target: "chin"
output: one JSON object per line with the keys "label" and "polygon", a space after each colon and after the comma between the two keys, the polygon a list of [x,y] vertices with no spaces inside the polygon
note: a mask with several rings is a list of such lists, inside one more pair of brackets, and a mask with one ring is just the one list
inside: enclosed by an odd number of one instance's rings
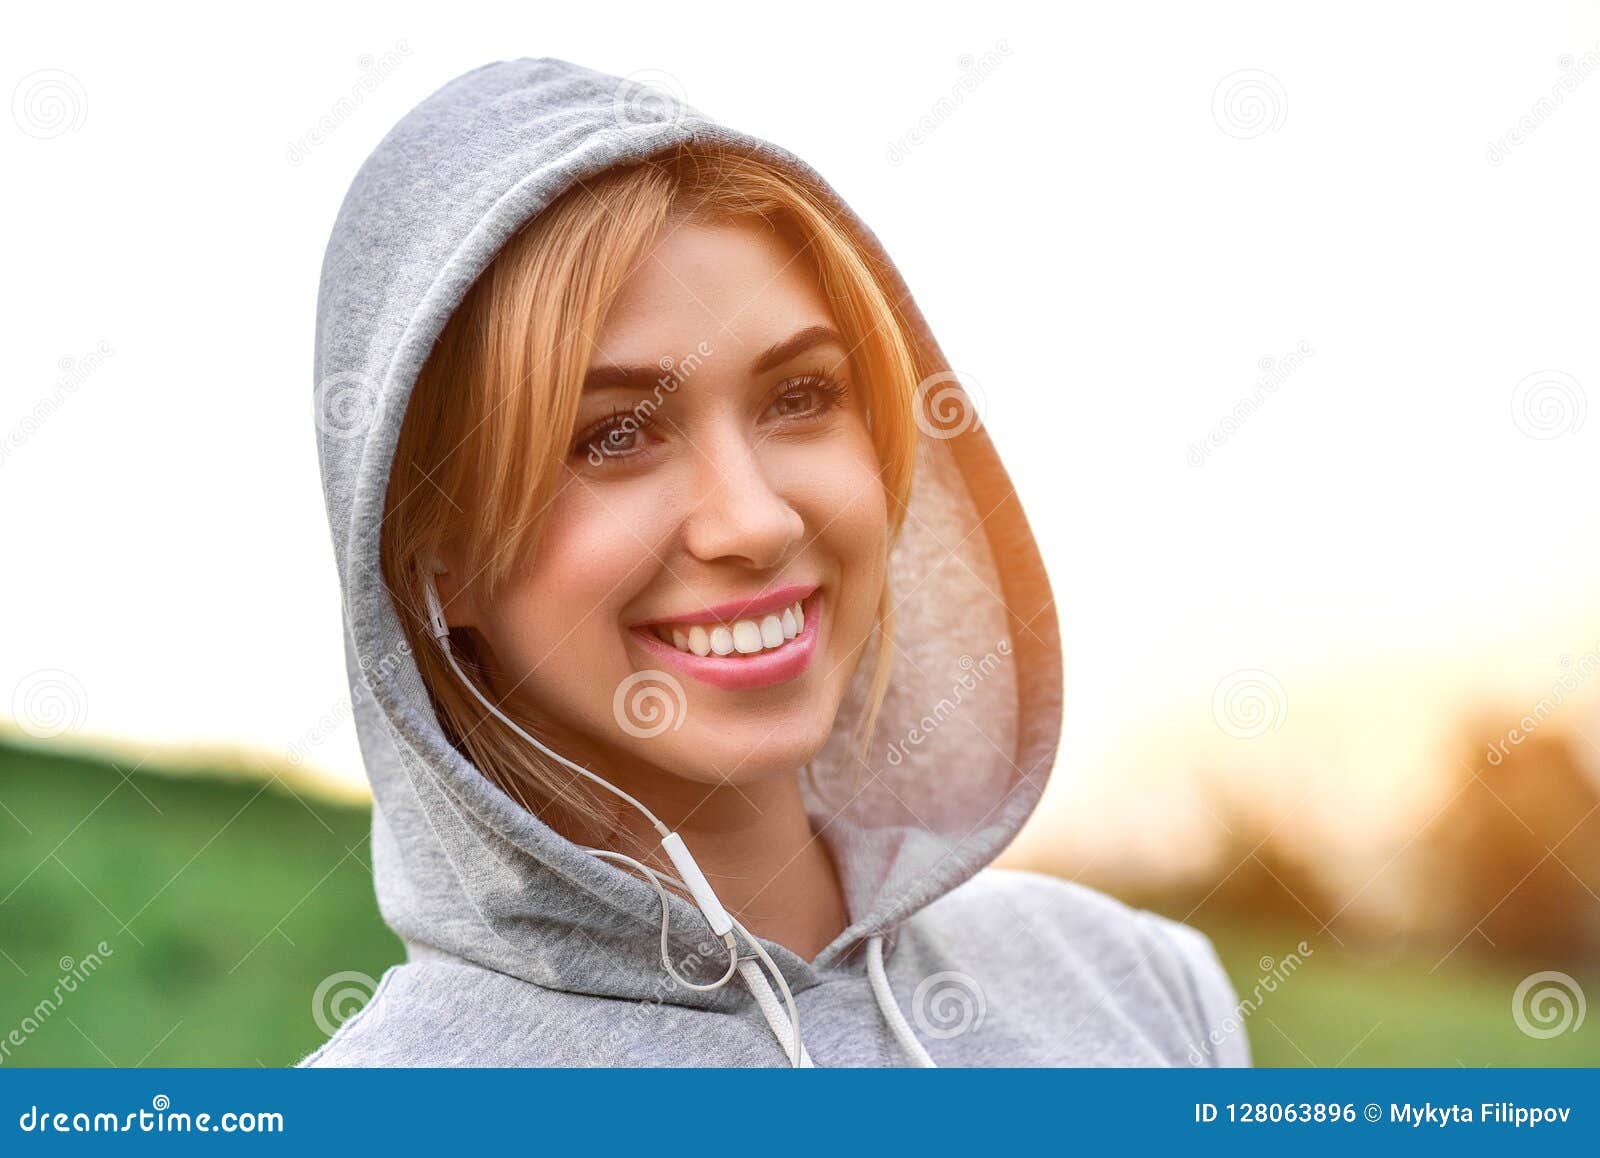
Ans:
{"label": "chin", "polygon": [[668,773],[686,780],[711,784],[754,784],[794,772],[815,756],[828,737],[832,722],[831,711],[825,719],[809,718],[780,722],[776,727],[770,718],[751,716],[723,724],[709,723],[700,727],[687,727],[675,737],[670,751],[656,748],[646,756]]}

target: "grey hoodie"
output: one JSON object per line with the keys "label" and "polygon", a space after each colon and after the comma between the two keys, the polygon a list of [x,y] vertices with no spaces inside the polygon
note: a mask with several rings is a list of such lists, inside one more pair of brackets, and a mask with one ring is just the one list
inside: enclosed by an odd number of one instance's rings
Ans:
{"label": "grey hoodie", "polygon": [[[939,1065],[1247,1065],[1233,992],[1206,937],[1190,928],[1047,875],[987,868],[1033,812],[1053,767],[1061,717],[1061,660],[1056,613],[1034,540],[1001,462],[897,271],[875,237],[816,172],[791,154],[619,78],[546,57],[493,63],[453,80],[406,115],[364,163],[338,215],[322,267],[315,348],[316,426],[326,505],[342,587],[347,669],[373,801],[372,846],[379,909],[406,946],[407,960],[385,972],[369,1004],[299,1065],[785,1065],[788,1057],[751,991],[737,984],[700,992],[672,981],[660,963],[660,899],[642,878],[585,852],[515,804],[450,745],[430,703],[379,570],[379,536],[387,479],[410,389],[450,313],[507,239],[575,181],[697,138],[753,149],[809,184],[882,266],[909,322],[942,418],[924,423],[910,513],[888,571],[897,603],[894,677],[877,726],[869,772],[852,758],[850,730],[864,706],[867,662],[848,691],[829,742],[801,774],[808,813],[840,872],[851,923],[812,961],[763,939],[794,996],[806,1050],[817,1066],[900,1066],[911,1059],[890,1024],[898,1016]],[[726,960],[691,901],[670,896],[673,960],[703,959],[698,977],[719,976]],[[878,936],[888,985],[873,986],[865,947]]]}

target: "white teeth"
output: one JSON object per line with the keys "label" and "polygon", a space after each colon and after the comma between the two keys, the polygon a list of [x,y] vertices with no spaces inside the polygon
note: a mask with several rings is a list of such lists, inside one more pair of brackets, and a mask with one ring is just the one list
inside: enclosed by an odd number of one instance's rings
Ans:
{"label": "white teeth", "polygon": [[769,614],[759,619],[742,619],[729,624],[692,625],[688,627],[661,625],[653,629],[657,637],[683,651],[700,656],[711,654],[722,656],[733,654],[751,655],[783,646],[804,631],[805,618],[802,605],[798,601],[777,613]]}
{"label": "white teeth", "polygon": [[785,637],[780,620],[774,615],[768,615],[760,623],[760,639],[763,647],[768,648],[779,646],[785,641]]}
{"label": "white teeth", "polygon": [[761,650],[763,646],[760,628],[751,620],[738,620],[733,627],[733,636],[735,648],[742,654],[752,654]]}

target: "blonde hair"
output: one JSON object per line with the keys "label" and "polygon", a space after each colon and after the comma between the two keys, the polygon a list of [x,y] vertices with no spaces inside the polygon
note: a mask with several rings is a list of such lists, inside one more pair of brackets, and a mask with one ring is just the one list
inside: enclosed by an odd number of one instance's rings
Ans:
{"label": "blonde hair", "polygon": [[[443,330],[414,386],[392,464],[381,547],[381,568],[436,711],[450,741],[501,789],[536,815],[553,808],[577,825],[614,829],[613,801],[528,746],[462,687],[427,630],[422,593],[423,562],[452,545],[477,597],[488,604],[537,547],[542,517],[562,481],[585,374],[609,306],[637,264],[670,222],[685,220],[710,223],[761,222],[795,239],[829,301],[850,353],[853,377],[861,383],[890,516],[890,542],[900,529],[911,486],[917,431],[913,408],[920,368],[906,320],[888,292],[888,272],[827,209],[821,196],[804,178],[730,145],[695,143],[573,186],[513,237],[473,285]],[[859,737],[864,758],[890,672],[890,597],[886,581],[877,610],[879,644]],[[466,676],[492,700],[488,651],[475,629],[457,629],[450,644]],[[560,751],[547,726],[519,719],[528,730]],[[528,431],[551,432],[543,441],[527,439]]]}

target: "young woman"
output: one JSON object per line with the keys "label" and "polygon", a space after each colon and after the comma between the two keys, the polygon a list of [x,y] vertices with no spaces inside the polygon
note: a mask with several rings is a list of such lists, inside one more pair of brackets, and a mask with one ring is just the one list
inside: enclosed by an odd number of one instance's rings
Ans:
{"label": "young woman", "polygon": [[1053,877],[986,868],[1029,817],[1051,772],[1061,717],[1058,622],[1031,532],[978,415],[881,245],[822,179],[795,156],[621,80],[553,59],[494,63],[453,81],[404,118],[364,165],[340,213],[324,262],[317,331],[317,426],[327,505],[345,598],[346,646],[361,743],[374,790],[373,853],[380,909],[408,950],[365,1008],[301,1065],[1184,1065],[1247,1063],[1231,990],[1205,937]]}

